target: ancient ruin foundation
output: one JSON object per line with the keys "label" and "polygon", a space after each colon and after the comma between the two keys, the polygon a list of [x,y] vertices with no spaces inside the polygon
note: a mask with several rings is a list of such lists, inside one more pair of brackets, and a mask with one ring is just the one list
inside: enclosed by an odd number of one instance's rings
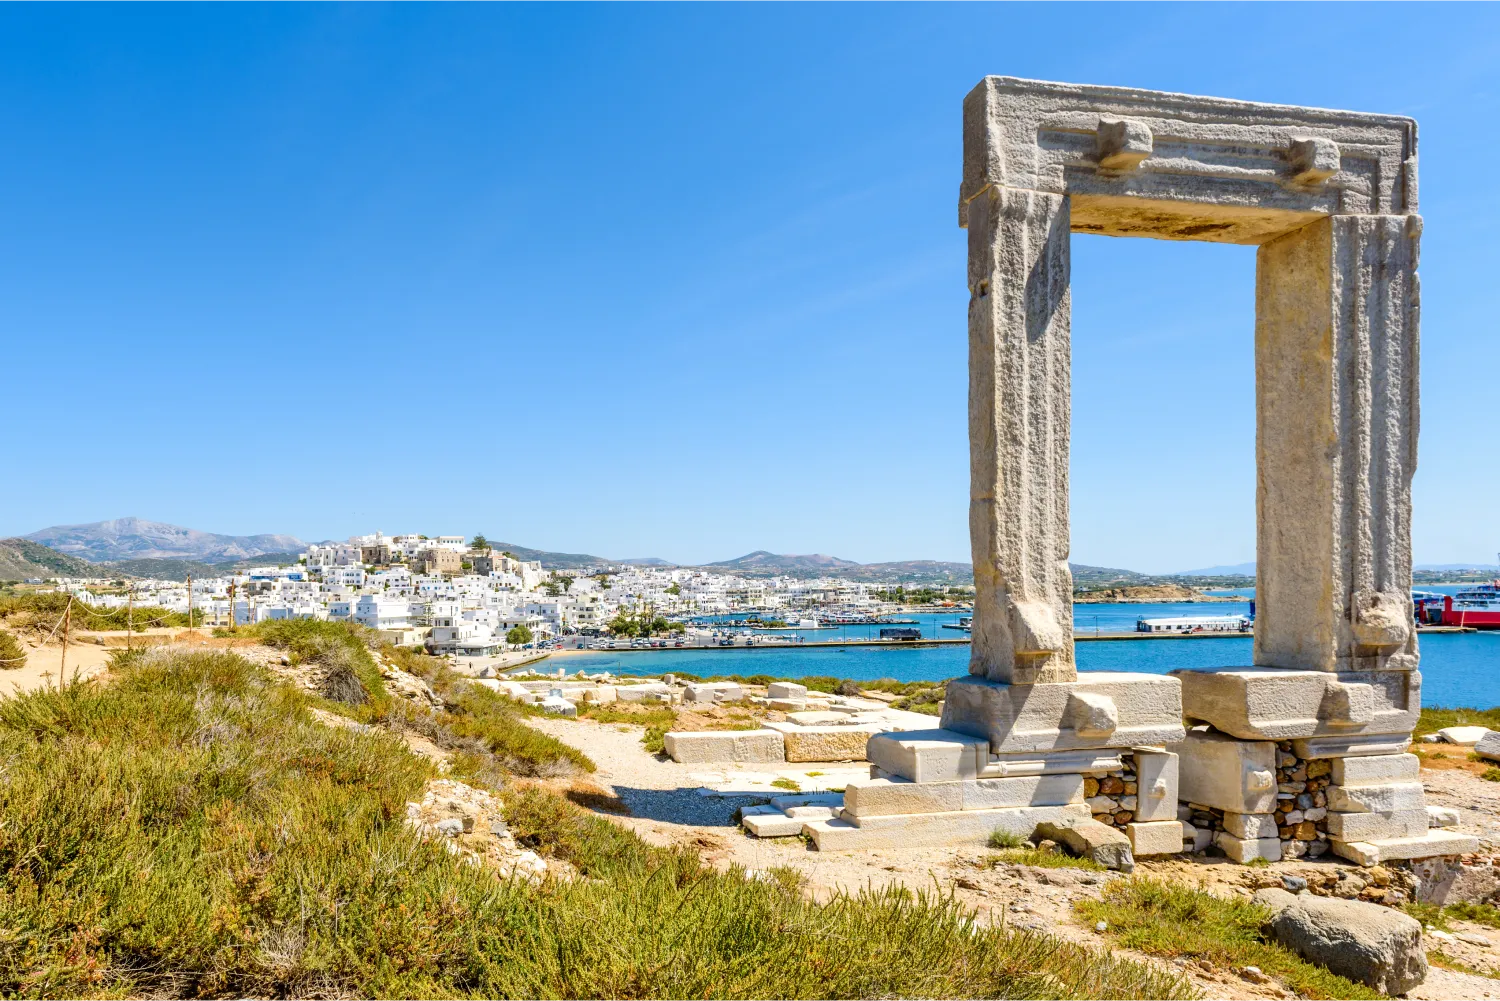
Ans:
{"label": "ancient ruin foundation", "polygon": [[[1411,490],[1417,439],[1418,244],[1416,124],[1410,119],[1124,89],[989,77],[964,102],[964,161],[958,213],[969,239],[971,527],[976,596],[970,676],[950,683],[940,730],[876,735],[868,742],[873,778],[850,784],[836,818],[806,825],[820,849],[982,839],[998,829],[1029,836],[1039,824],[1070,823],[1104,843],[1125,833],[1138,856],[1216,844],[1237,861],[1335,853],[1361,863],[1472,852],[1476,839],[1430,827],[1414,757],[1406,753],[1420,705],[1418,650],[1409,599]],[[1073,658],[1068,506],[1070,390],[1070,233],[1256,245],[1257,597],[1253,666],[1157,675],[1078,673]]]}

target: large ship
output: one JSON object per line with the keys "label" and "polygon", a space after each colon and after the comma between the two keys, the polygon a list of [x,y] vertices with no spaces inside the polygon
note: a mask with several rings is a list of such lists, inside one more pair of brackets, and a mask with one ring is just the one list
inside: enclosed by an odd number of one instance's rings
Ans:
{"label": "large ship", "polygon": [[1455,595],[1444,597],[1442,620],[1444,625],[1483,629],[1500,628],[1500,582],[1477,585],[1460,591]]}

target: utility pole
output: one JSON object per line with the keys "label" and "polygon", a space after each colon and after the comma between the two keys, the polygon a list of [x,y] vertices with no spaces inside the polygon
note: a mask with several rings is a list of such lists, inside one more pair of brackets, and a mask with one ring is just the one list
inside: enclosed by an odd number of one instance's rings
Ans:
{"label": "utility pole", "polygon": [[133,650],[133,610],[134,588],[134,580],[129,582],[128,601],[127,632],[127,652]]}
{"label": "utility pole", "polygon": [[228,587],[228,607],[229,619],[228,628],[233,631],[235,624],[235,594],[236,588],[231,578],[231,582]]}
{"label": "utility pole", "polygon": [[194,626],[193,617],[193,581],[190,573],[187,579],[188,626],[188,630],[192,631]]}

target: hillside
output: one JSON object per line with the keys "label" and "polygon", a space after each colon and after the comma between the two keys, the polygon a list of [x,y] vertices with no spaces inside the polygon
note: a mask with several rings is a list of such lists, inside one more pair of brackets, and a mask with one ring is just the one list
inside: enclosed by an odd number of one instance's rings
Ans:
{"label": "hillside", "polygon": [[23,580],[33,577],[72,576],[89,577],[106,575],[107,571],[76,557],[57,552],[45,546],[23,538],[0,539],[0,580]]}
{"label": "hillside", "polygon": [[210,562],[245,559],[263,554],[304,550],[307,544],[293,536],[277,534],[238,536],[210,533],[131,517],[86,524],[54,526],[31,533],[25,537],[59,552],[95,563],[139,559],[186,559]]}

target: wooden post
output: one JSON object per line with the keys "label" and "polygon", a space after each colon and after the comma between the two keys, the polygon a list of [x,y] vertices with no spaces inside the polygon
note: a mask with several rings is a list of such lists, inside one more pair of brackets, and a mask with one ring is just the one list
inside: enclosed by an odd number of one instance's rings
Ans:
{"label": "wooden post", "polygon": [[132,579],[129,585],[128,600],[127,631],[127,652],[133,650],[133,611],[134,583]]}
{"label": "wooden post", "polygon": [[187,629],[192,632],[194,626],[193,615],[193,606],[192,577],[189,573],[187,580],[188,624]]}
{"label": "wooden post", "polygon": [[71,606],[73,599],[71,593],[65,610],[63,628],[62,643],[58,681],[59,688],[63,685],[66,674],[66,657],[70,626]]}

